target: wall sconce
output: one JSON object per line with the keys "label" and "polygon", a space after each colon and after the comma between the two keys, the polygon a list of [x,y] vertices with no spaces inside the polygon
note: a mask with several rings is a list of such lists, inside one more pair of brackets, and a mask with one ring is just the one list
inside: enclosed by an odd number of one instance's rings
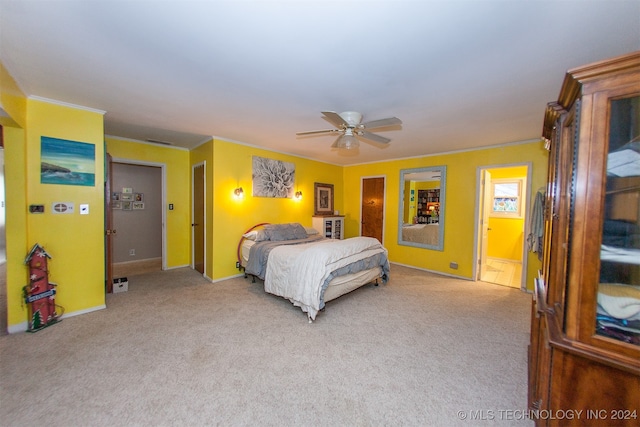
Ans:
{"label": "wall sconce", "polygon": [[239,187],[234,190],[234,195],[237,199],[241,199],[244,197],[244,193],[242,187]]}
{"label": "wall sconce", "polygon": [[297,191],[295,194],[295,199],[300,200],[302,199],[302,191]]}

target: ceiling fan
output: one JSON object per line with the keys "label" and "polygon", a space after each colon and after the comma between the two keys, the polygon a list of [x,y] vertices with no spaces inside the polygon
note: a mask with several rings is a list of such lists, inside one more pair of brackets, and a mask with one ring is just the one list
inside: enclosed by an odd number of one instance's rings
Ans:
{"label": "ceiling fan", "polygon": [[324,111],[323,113],[325,119],[334,125],[338,129],[332,129],[302,132],[297,132],[296,135],[301,136],[339,133],[340,134],[331,147],[345,149],[349,150],[357,148],[359,144],[358,138],[371,142],[386,144],[390,142],[390,139],[370,132],[368,131],[403,124],[401,120],[395,117],[386,118],[362,123],[362,114],[357,112],[349,111],[338,114],[338,113],[330,111]]}

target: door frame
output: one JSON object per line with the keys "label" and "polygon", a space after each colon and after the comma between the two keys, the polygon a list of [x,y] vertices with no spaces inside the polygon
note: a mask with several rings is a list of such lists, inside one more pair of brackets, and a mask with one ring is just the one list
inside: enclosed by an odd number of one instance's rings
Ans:
{"label": "door frame", "polygon": [[525,238],[523,239],[522,254],[522,271],[520,281],[520,289],[527,292],[527,287],[526,278],[527,280],[528,254],[526,233],[530,228],[530,210],[531,202],[532,170],[533,166],[532,162],[517,162],[513,163],[478,166],[476,172],[476,191],[474,236],[473,267],[472,276],[474,281],[478,281],[479,247],[481,243],[481,237],[482,230],[480,222],[483,205],[482,194],[482,182],[483,171],[487,169],[495,169],[524,166],[527,168],[525,192],[524,193],[525,206],[524,211],[524,224]]}
{"label": "door frame", "polygon": [[120,158],[112,157],[112,163],[117,163],[144,166],[159,167],[161,170],[161,208],[162,228],[161,232],[162,234],[161,238],[162,242],[161,254],[162,262],[162,270],[167,270],[167,250],[166,227],[166,191],[167,185],[166,164],[164,163],[150,162],[124,158]]}
{"label": "door frame", "polygon": [[362,216],[363,214],[362,207],[363,200],[364,182],[365,179],[379,178],[383,178],[383,203],[382,216],[383,214],[382,223],[382,243],[384,242],[385,238],[386,221],[387,195],[387,176],[383,174],[384,175],[361,176],[360,181],[360,188],[359,211],[359,231],[358,229],[359,236],[362,236]]}
{"label": "door frame", "polygon": [[[194,181],[196,168],[202,166],[203,168],[203,206],[204,210],[203,215],[203,244],[204,272],[202,273],[204,277],[208,277],[207,274],[207,217],[206,213],[207,209],[207,170],[206,159],[204,161],[191,165],[191,224],[194,224],[195,220],[195,188]],[[193,226],[191,228],[191,268],[195,270],[195,230]]]}

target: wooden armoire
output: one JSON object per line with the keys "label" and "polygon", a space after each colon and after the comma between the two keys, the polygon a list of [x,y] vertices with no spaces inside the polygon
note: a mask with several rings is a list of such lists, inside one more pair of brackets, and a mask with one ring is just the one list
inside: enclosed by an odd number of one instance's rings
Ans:
{"label": "wooden armoire", "polygon": [[532,308],[531,339],[529,349],[529,408],[538,426],[592,425],[597,426],[640,426],[640,51],[567,71],[557,102],[548,103],[544,118],[543,135],[549,150],[548,182],[545,190],[544,217],[543,265],[536,283]]}

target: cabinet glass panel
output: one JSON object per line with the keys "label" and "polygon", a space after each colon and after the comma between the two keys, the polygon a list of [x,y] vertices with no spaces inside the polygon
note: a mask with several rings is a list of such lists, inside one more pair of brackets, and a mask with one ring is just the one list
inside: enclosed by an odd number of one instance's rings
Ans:
{"label": "cabinet glass panel", "polygon": [[609,142],[607,160],[606,189],[602,245],[600,253],[600,276],[597,303],[596,330],[597,334],[640,346],[640,96],[635,97],[613,100],[610,104]]}

